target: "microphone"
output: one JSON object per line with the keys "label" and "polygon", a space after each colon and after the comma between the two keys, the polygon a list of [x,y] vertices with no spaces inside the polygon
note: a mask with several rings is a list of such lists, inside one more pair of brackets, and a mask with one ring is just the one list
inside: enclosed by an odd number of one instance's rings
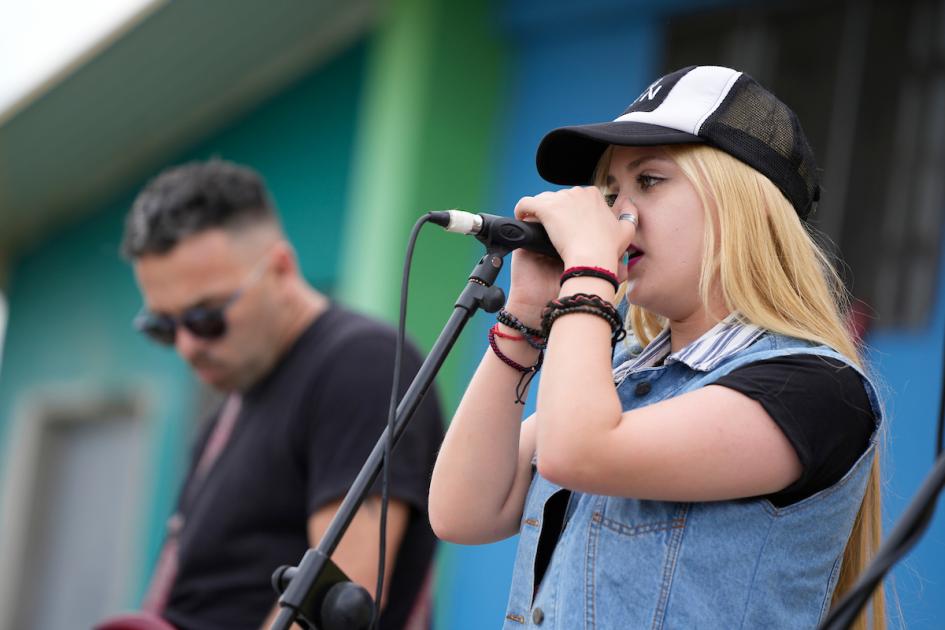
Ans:
{"label": "microphone", "polygon": [[547,235],[543,226],[536,222],[526,222],[511,218],[488,214],[476,214],[455,209],[453,210],[429,212],[430,221],[443,227],[448,231],[462,234],[473,235],[486,245],[499,245],[510,250],[521,248],[557,259],[561,259]]}

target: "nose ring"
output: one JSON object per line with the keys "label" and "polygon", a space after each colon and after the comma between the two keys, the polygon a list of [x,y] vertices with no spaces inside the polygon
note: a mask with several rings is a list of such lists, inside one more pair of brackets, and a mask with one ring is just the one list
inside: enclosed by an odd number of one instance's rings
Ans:
{"label": "nose ring", "polygon": [[631,213],[623,213],[618,216],[618,221],[627,221],[631,223],[636,226],[638,225],[638,219],[636,215]]}

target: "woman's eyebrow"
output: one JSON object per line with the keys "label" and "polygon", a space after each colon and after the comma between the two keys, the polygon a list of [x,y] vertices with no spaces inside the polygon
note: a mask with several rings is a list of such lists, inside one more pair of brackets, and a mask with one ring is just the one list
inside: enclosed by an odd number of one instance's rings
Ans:
{"label": "woman's eyebrow", "polygon": [[626,168],[629,172],[629,170],[633,170],[637,168],[645,162],[653,160],[667,162],[672,162],[669,159],[659,155],[646,155],[632,161],[628,163]]}

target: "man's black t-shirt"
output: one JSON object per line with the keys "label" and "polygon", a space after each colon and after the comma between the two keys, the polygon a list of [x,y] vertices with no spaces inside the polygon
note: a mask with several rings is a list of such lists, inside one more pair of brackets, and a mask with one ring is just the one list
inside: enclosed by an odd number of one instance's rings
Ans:
{"label": "man's black t-shirt", "polygon": [[[298,339],[269,375],[244,394],[240,413],[226,447],[202,482],[185,484],[178,507],[186,520],[179,541],[179,569],[164,616],[182,630],[258,629],[278,599],[269,579],[279,565],[296,565],[309,547],[306,519],[317,510],[345,494],[386,425],[393,368],[395,334],[389,327],[335,305],[320,315]],[[430,475],[444,431],[436,395],[431,389],[394,450],[391,461],[390,496],[411,506],[409,521],[394,566],[381,627],[388,630],[403,627],[430,568],[435,539],[428,523],[426,504]],[[404,352],[402,384],[404,391],[422,362],[418,352],[409,346]],[[195,450],[197,460],[211,429],[207,426]]]}

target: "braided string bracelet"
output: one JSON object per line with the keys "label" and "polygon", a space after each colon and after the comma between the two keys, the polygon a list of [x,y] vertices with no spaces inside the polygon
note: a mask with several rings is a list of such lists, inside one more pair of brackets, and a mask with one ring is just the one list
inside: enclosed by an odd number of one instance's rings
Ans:
{"label": "braided string bracelet", "polygon": [[619,279],[616,274],[605,268],[593,266],[574,266],[564,270],[560,277],[559,285],[563,285],[566,280],[577,277],[592,277],[604,280],[611,284],[616,292],[619,288]]}
{"label": "braided string bracelet", "polygon": [[573,295],[558,298],[549,302],[542,316],[542,333],[547,337],[555,321],[562,316],[574,313],[586,313],[595,315],[607,321],[611,328],[611,342],[612,348],[626,336],[626,331],[615,307],[609,302],[594,294],[578,293]]}
{"label": "braided string bracelet", "polygon": [[494,332],[494,336],[503,339],[511,340],[516,341],[525,341],[525,336],[520,334],[510,334],[502,332],[498,327],[498,324],[493,326]]}
{"label": "braided string bracelet", "polygon": [[518,338],[513,335],[508,335],[498,330],[498,323],[488,331],[488,340],[491,348],[496,357],[513,369],[521,373],[521,375],[515,389],[516,397],[514,403],[524,405],[528,386],[542,365],[544,354],[543,350],[540,350],[536,363],[530,366],[525,366],[515,361],[503,353],[498,346],[496,339],[497,336],[518,341],[529,339],[525,336]]}

